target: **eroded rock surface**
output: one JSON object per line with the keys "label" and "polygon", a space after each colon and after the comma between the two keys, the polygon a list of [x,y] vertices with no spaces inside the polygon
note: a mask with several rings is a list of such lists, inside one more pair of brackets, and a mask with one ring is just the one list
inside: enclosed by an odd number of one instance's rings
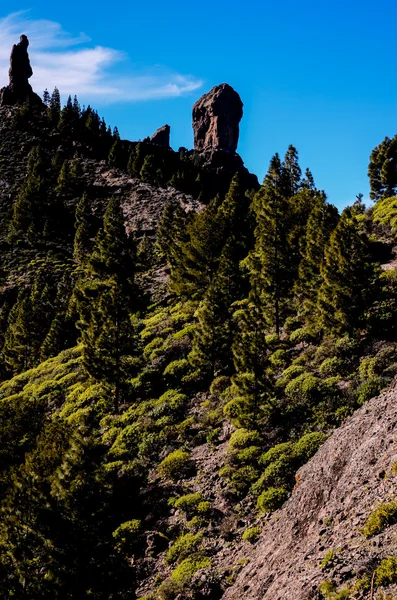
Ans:
{"label": "eroded rock surface", "polygon": [[[255,553],[234,584],[224,595],[224,600],[302,600],[322,598],[317,590],[323,580],[332,580],[341,589],[356,582],[358,577],[370,572],[386,557],[397,554],[397,525],[392,525],[370,539],[363,538],[362,528],[371,512],[381,503],[395,498],[397,490],[397,477],[392,467],[397,461],[397,392],[395,388],[369,401],[335,432],[316,454],[297,474],[297,484],[290,500],[266,523]],[[356,592],[354,598],[368,598],[368,592]],[[387,591],[394,594],[397,586],[393,584]],[[326,554],[330,559],[321,564]]]}
{"label": "eroded rock surface", "polygon": [[210,149],[217,149],[232,153],[236,152],[239,136],[239,123],[243,115],[243,104],[239,95],[229,84],[222,84],[214,87],[209,93],[204,95],[194,104],[193,109],[194,149],[200,151]]}
{"label": "eroded rock surface", "polygon": [[29,41],[26,35],[21,35],[19,44],[14,44],[12,49],[10,58],[9,81],[9,85],[3,88],[0,92],[0,106],[20,104],[28,102],[35,105],[41,105],[43,101],[33,91],[29,81],[33,73],[30,63],[28,52]]}
{"label": "eroded rock surface", "polygon": [[170,125],[165,125],[156,130],[156,132],[150,137],[150,142],[164,148],[170,148]]}

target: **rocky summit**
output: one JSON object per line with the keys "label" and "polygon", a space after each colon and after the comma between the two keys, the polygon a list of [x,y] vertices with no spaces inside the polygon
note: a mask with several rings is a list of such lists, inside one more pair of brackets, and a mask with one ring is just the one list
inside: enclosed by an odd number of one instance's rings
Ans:
{"label": "rocky summit", "polygon": [[224,83],[211,89],[211,91],[201,97],[193,106],[193,116],[194,146],[195,150],[217,149],[232,153],[235,153],[237,149],[239,136],[239,124],[243,115],[243,104],[239,95],[230,85]]}
{"label": "rocky summit", "polygon": [[150,141],[152,143],[168,149],[170,148],[170,125],[165,125],[157,129],[155,133],[151,136]]}
{"label": "rocky summit", "polygon": [[29,41],[26,35],[21,35],[19,43],[13,45],[10,58],[9,81],[9,85],[3,88],[0,92],[0,106],[21,104],[27,102],[34,105],[42,105],[41,98],[34,93],[28,80],[32,77],[33,73],[29,58],[28,51]]}

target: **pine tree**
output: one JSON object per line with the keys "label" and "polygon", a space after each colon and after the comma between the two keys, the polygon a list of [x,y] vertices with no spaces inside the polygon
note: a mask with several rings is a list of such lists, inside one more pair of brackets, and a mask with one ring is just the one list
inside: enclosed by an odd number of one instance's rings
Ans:
{"label": "pine tree", "polygon": [[[140,176],[141,169],[143,165],[146,154],[146,150],[144,145],[140,142],[136,144],[134,149],[131,153],[129,157],[127,168],[129,173],[132,177],[139,178]],[[116,136],[116,143],[119,139]]]}
{"label": "pine tree", "polygon": [[210,382],[214,377],[223,374],[231,374],[233,365],[232,347],[234,329],[232,316],[233,312],[232,305],[238,299],[240,288],[238,264],[236,264],[234,238],[230,237],[222,252],[217,272],[212,282],[207,289],[195,315],[197,323],[192,344],[192,349],[189,355],[189,360],[194,367],[199,370],[202,376]]}
{"label": "pine tree", "polygon": [[355,205],[344,210],[337,226],[332,233],[328,244],[325,249],[323,262],[321,270],[322,284],[319,291],[318,306],[321,326],[327,331],[337,334],[345,332],[351,334],[365,327],[366,312],[376,292],[378,279],[378,268],[371,260],[369,249],[369,242],[363,226],[364,217],[361,206]]}
{"label": "pine tree", "polygon": [[371,191],[370,198],[376,200],[393,196],[397,193],[397,135],[391,139],[387,137],[372,151],[368,168],[368,173]]}
{"label": "pine tree", "polygon": [[290,248],[288,242],[288,227],[291,221],[291,204],[290,199],[283,196],[283,178],[282,165],[277,153],[271,161],[268,173],[262,186],[253,199],[253,209],[256,221],[255,236],[255,245],[243,263],[249,273],[251,287],[259,287],[261,291],[260,297],[263,301],[262,309],[267,320],[269,332],[273,327],[279,336],[282,323],[288,311],[293,280]]}
{"label": "pine tree", "polygon": [[3,354],[6,364],[13,373],[18,373],[26,370],[34,366],[37,360],[37,343],[35,325],[35,315],[30,294],[23,290],[19,295],[16,303],[10,311],[8,319],[8,327],[5,336],[3,350]]}
{"label": "pine tree", "polygon": [[13,213],[9,233],[9,240],[13,241],[24,238],[30,242],[36,241],[37,236],[42,232],[44,225],[44,216],[47,197],[44,178],[45,166],[42,151],[40,147],[34,147],[29,154],[28,161],[27,178],[21,188],[13,207]]}
{"label": "pine tree", "polygon": [[270,378],[268,374],[268,357],[269,353],[266,341],[266,336],[268,325],[263,313],[263,301],[260,287],[257,281],[254,281],[248,298],[236,304],[234,318],[236,329],[232,348],[234,359],[234,365],[236,373],[233,378],[233,386],[231,391],[234,398],[225,408],[225,413],[232,422],[241,427],[256,428],[260,420],[270,414],[271,406],[271,394],[272,388]]}
{"label": "pine tree", "polygon": [[305,175],[301,182],[301,186],[304,190],[305,189],[315,190],[316,188],[313,176],[311,172],[308,168],[306,168]]}
{"label": "pine tree", "polygon": [[[191,352],[189,358],[192,364],[211,379],[218,373],[231,373],[233,362],[231,347],[232,347],[234,325],[232,317],[233,313],[232,305],[243,297],[243,287],[242,276],[239,266],[242,259],[246,254],[251,240],[250,236],[249,199],[242,184],[240,176],[236,175],[231,182],[229,190],[216,212],[216,224],[222,235],[224,245],[220,252],[219,263],[215,276],[205,291],[204,296],[196,313],[198,321],[195,331]],[[219,199],[214,199],[214,207],[219,203]]]}
{"label": "pine tree", "polygon": [[57,87],[55,87],[50,99],[48,110],[49,117],[53,125],[57,127],[60,119],[61,107],[61,102],[60,95],[59,91]]}
{"label": "pine tree", "polygon": [[179,245],[180,254],[172,267],[170,281],[171,289],[179,295],[193,299],[199,299],[205,290],[212,282],[218,267],[221,251],[225,241],[222,225],[217,218],[217,203],[213,201],[201,212],[193,215],[187,225],[187,231],[188,241]]}
{"label": "pine tree", "polygon": [[75,94],[73,101],[73,110],[76,118],[79,119],[80,119],[81,115],[81,108],[77,97]]}
{"label": "pine tree", "polygon": [[137,250],[137,264],[140,270],[146,270],[153,266],[155,259],[153,247],[153,243],[145,232],[138,245]]}
{"label": "pine tree", "polygon": [[284,196],[289,197],[294,196],[299,191],[301,184],[301,170],[298,159],[298,152],[294,146],[290,145],[286,153],[283,161],[281,165],[281,169],[282,189],[280,190]]}
{"label": "pine tree", "polygon": [[43,93],[43,103],[48,109],[50,102],[50,100],[51,98],[47,88],[46,88]]}
{"label": "pine tree", "polygon": [[57,286],[56,295],[52,310],[48,312],[54,316],[48,330],[48,322],[47,327],[48,331],[42,342],[40,349],[40,360],[44,361],[51,357],[55,356],[63,350],[75,346],[77,339],[77,332],[75,323],[76,319],[71,309],[73,289],[76,277],[75,272],[66,269],[62,277]]}
{"label": "pine tree", "polygon": [[97,235],[95,248],[86,268],[86,273],[78,285],[75,291],[79,316],[78,327],[81,333],[81,340],[83,347],[83,365],[88,374],[95,379],[106,383],[112,391],[114,410],[118,412],[121,392],[128,373],[129,356],[136,352],[136,337],[130,318],[133,311],[137,309],[136,291],[133,282],[135,267],[135,253],[131,245],[131,240],[127,237],[119,200],[114,197],[109,203],[104,219],[104,225]]}
{"label": "pine tree", "polygon": [[301,249],[302,255],[302,259],[299,265],[299,277],[295,286],[295,291],[298,301],[298,312],[303,315],[307,323],[316,326],[318,321],[317,306],[317,296],[322,283],[321,270],[324,258],[324,251],[332,232],[336,227],[338,220],[338,211],[334,206],[327,203],[325,195],[321,193],[317,197],[307,222],[306,230]]}
{"label": "pine tree", "polygon": [[121,142],[119,139],[115,139],[110,149],[108,157],[108,162],[109,166],[114,167],[123,168],[125,159],[125,155],[123,147]]}
{"label": "pine tree", "polygon": [[69,94],[66,105],[62,109],[60,113],[59,125],[58,126],[59,130],[65,133],[72,134],[76,129],[78,125],[79,120],[79,116],[76,112],[73,104],[71,96]]}
{"label": "pine tree", "polygon": [[75,217],[75,226],[74,249],[74,256],[79,262],[83,262],[87,256],[91,253],[92,249],[93,228],[92,217],[92,213],[89,200],[87,195],[85,192],[76,208]]}
{"label": "pine tree", "polygon": [[72,180],[71,172],[70,167],[70,163],[68,160],[64,160],[57,181],[56,191],[59,193],[64,194],[70,193],[70,191]]}

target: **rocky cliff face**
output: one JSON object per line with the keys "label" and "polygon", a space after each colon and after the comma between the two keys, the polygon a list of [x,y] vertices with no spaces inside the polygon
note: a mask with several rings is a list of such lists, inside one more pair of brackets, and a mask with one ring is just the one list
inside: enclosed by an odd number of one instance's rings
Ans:
{"label": "rocky cliff face", "polygon": [[203,95],[193,106],[194,149],[200,151],[210,149],[217,149],[232,153],[236,152],[239,135],[239,123],[243,115],[243,104],[238,93],[229,84],[222,84],[214,87],[209,93]]}
{"label": "rocky cliff face", "polygon": [[30,63],[28,52],[29,41],[26,35],[21,35],[19,43],[14,45],[12,49],[10,58],[9,81],[9,85],[3,88],[0,92],[0,106],[20,104],[27,102],[34,105],[41,105],[43,101],[33,91],[31,86],[28,80],[32,77],[33,73]]}
{"label": "rocky cliff face", "polygon": [[[366,540],[361,530],[367,519],[376,507],[395,498],[397,490],[396,462],[397,458],[397,390],[393,389],[371,400],[334,433],[313,458],[297,473],[297,483],[291,498],[282,509],[269,518],[255,552],[235,583],[224,595],[224,600],[300,600],[320,598],[319,587],[324,580],[333,581],[339,590],[355,584],[366,573],[370,581],[375,568],[387,557],[396,555],[397,525],[385,526],[383,531]],[[370,598],[369,590],[354,591],[354,598]],[[396,593],[397,586],[388,586],[388,593]]]}

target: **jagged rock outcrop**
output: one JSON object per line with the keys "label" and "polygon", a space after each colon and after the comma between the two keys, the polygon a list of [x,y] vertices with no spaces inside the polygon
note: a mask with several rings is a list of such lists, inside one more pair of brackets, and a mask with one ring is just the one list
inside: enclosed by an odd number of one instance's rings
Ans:
{"label": "jagged rock outcrop", "polygon": [[159,146],[169,149],[170,147],[170,126],[166,124],[158,129],[156,131],[150,138],[150,142]]}
{"label": "jagged rock outcrop", "polygon": [[[257,545],[255,552],[235,583],[224,595],[224,600],[299,600],[323,598],[317,590],[323,580],[333,580],[339,589],[353,584],[366,573],[370,578],[374,569],[386,557],[396,555],[397,524],[387,527],[369,540],[362,535],[362,528],[371,512],[381,503],[395,498],[397,489],[397,388],[393,388],[368,402],[334,433],[315,455],[297,474],[297,484],[290,500],[264,524],[263,534]],[[353,596],[357,599],[370,597],[368,591],[357,591]],[[395,584],[387,589],[394,599],[397,588]]]}
{"label": "jagged rock outcrop", "polygon": [[10,58],[9,81],[9,85],[3,88],[0,92],[0,106],[28,103],[40,106],[42,102],[39,96],[34,93],[32,88],[28,81],[33,74],[33,71],[31,67],[28,52],[29,41],[26,35],[21,35],[19,43],[14,45],[12,49]]}
{"label": "jagged rock outcrop", "polygon": [[243,115],[243,104],[239,95],[230,85],[224,83],[213,88],[209,93],[205,94],[194,104],[193,109],[194,149],[201,151],[211,149],[217,149],[232,153],[236,152],[239,136],[239,123]]}

